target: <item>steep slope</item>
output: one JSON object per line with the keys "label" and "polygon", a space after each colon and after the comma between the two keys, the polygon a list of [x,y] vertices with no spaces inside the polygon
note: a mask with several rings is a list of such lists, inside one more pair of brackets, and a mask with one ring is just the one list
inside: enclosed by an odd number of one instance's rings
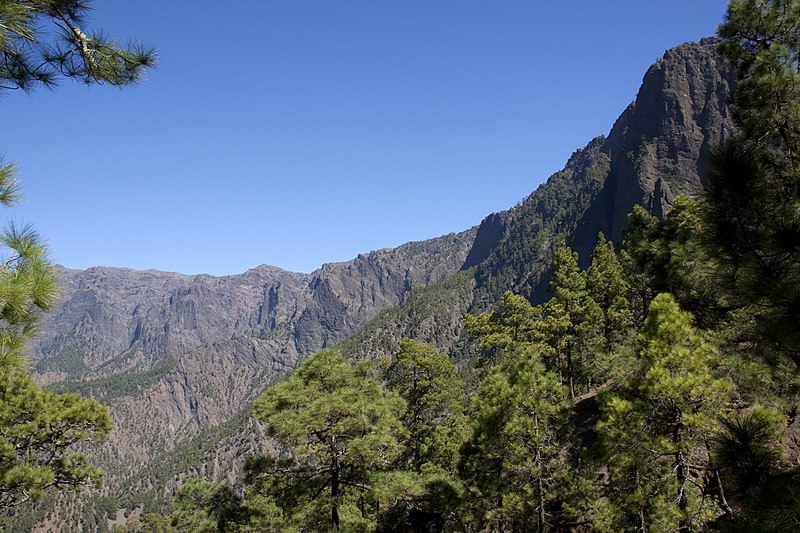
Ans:
{"label": "steep slope", "polygon": [[617,240],[623,233],[627,214],[636,202],[648,206],[655,214],[663,214],[678,193],[702,193],[705,153],[734,131],[727,103],[734,77],[730,68],[717,56],[712,39],[673,48],[647,71],[637,98],[616,121],[608,137],[598,137],[572,155],[565,166],[515,208],[489,216],[477,227],[461,233],[361,255],[349,262],[329,264],[311,274],[295,274],[264,265],[240,275],[221,278],[100,268],[81,272],[63,270],[64,294],[53,312],[45,318],[33,352],[38,379],[62,390],[76,390],[96,396],[109,406],[118,427],[113,438],[96,454],[110,473],[104,498],[86,504],[88,513],[106,512],[112,498],[142,490],[150,491],[150,502],[163,498],[188,471],[215,477],[228,477],[245,453],[265,447],[243,410],[264,387],[288,372],[306,355],[349,338],[339,346],[354,357],[370,357],[394,351],[404,335],[424,340],[466,358],[469,354],[461,323],[464,313],[484,310],[509,288],[538,299],[544,297],[553,250],[564,240],[580,251],[585,263],[600,231]]}
{"label": "steep slope", "polygon": [[129,371],[145,371],[167,359],[173,359],[203,344],[241,334],[258,333],[261,322],[280,321],[280,309],[275,305],[265,311],[264,304],[279,300],[292,301],[309,282],[311,276],[286,272],[273,267],[261,266],[240,275],[217,278],[210,276],[186,276],[180,274],[98,267],[82,271],[59,269],[61,296],[52,311],[46,315],[31,350],[41,382],[52,382],[67,379],[88,379]]}
{"label": "steep slope", "polygon": [[662,219],[675,197],[682,194],[693,195],[702,194],[706,184],[704,177],[708,169],[710,151],[732,135],[735,129],[728,100],[735,83],[735,72],[716,51],[716,39],[708,38],[697,44],[685,44],[670,50],[647,71],[636,99],[617,120],[604,143],[603,151],[609,155],[611,163],[608,177],[601,193],[583,218],[572,242],[582,251],[591,252],[597,231],[602,230],[608,238],[619,242],[626,224],[626,216],[636,204],[644,205]]}
{"label": "steep slope", "polygon": [[311,274],[290,273],[274,267],[260,266],[239,275],[219,277],[205,275],[191,276],[170,273],[97,267],[82,271],[59,269],[62,294],[52,311],[43,317],[40,332],[30,347],[40,382],[95,378],[128,371],[145,371],[167,359],[176,358],[202,345],[239,336],[281,339],[280,351],[291,358],[321,348],[350,334],[382,308],[400,303],[404,294],[414,288],[436,282],[459,270],[469,254],[475,234],[473,229],[461,233],[361,255],[349,262],[327,264]]}
{"label": "steep slope", "polygon": [[[354,338],[342,344],[342,350],[357,357],[393,352],[404,335],[431,342],[441,349],[468,356],[470,348],[464,339],[461,321],[465,312],[481,312],[498,300],[503,291],[510,289],[539,301],[546,299],[550,265],[554,250],[563,241],[579,252],[583,266],[587,264],[600,232],[617,241],[621,239],[627,223],[627,215],[636,204],[644,205],[654,214],[662,217],[679,194],[702,195],[709,151],[735,132],[728,100],[735,83],[735,71],[716,53],[716,39],[705,39],[698,43],[686,43],[670,50],[647,71],[636,99],[618,118],[607,137],[595,138],[571,156],[564,169],[556,173],[521,203],[510,210],[488,216],[479,227],[475,249],[480,242],[486,258],[476,264],[474,274],[429,287],[411,295],[406,305],[382,313]],[[442,302],[454,302],[451,312],[441,313]]]}
{"label": "steep slope", "polygon": [[458,271],[467,259],[476,231],[470,231],[361,255],[349,262],[328,264],[310,275],[287,272],[264,265],[240,275],[223,277],[197,276],[96,267],[83,272],[61,269],[62,295],[52,313],[44,317],[40,334],[32,347],[38,380],[58,390],[72,390],[96,397],[109,406],[117,431],[97,453],[113,485],[152,458],[163,454],[211,427],[218,426],[253,400],[266,384],[291,370],[302,357],[351,335],[382,309],[401,303],[409,290],[439,281]]}

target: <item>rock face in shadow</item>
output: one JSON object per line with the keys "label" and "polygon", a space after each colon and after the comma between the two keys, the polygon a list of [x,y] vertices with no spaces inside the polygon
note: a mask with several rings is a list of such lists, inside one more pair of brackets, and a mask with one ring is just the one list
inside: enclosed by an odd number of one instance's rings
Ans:
{"label": "rock face in shadow", "polygon": [[715,39],[705,39],[698,43],[687,43],[670,50],[647,71],[636,99],[618,118],[607,137],[601,135],[573,153],[562,170],[555,173],[520,204],[508,210],[488,216],[481,224],[467,264],[476,268],[473,278],[461,275],[422,291],[396,310],[373,321],[345,346],[347,353],[359,357],[395,351],[404,335],[435,344],[439,349],[457,355],[470,351],[461,322],[464,313],[478,313],[495,304],[506,289],[526,296],[538,303],[550,297],[547,291],[553,254],[563,241],[579,253],[583,268],[588,265],[600,231],[609,239],[620,241],[627,225],[627,215],[637,203],[647,207],[652,213],[663,217],[678,194],[703,195],[709,152],[736,132],[728,99],[734,88],[735,72],[717,53]]}
{"label": "rock face in shadow", "polygon": [[[607,137],[598,137],[572,155],[565,166],[515,208],[488,216],[478,227],[456,234],[363,254],[348,262],[327,264],[311,274],[292,273],[264,265],[238,275],[219,277],[97,267],[83,271],[60,269],[63,292],[53,311],[43,317],[40,333],[30,348],[37,381],[60,390],[73,390],[94,396],[109,406],[117,428],[108,443],[94,453],[109,472],[107,494],[123,489],[159,489],[162,499],[186,472],[230,477],[231,464],[241,464],[243,454],[263,447],[242,410],[268,385],[291,371],[305,356],[353,336],[373,354],[390,352],[403,336],[412,336],[450,350],[463,333],[463,313],[480,311],[493,304],[507,288],[544,300],[552,255],[563,240],[579,251],[585,266],[600,231],[615,241],[622,237],[628,212],[639,203],[662,217],[678,194],[702,194],[707,152],[735,132],[727,102],[736,76],[716,53],[713,39],[672,48],[645,74],[639,95],[617,120]],[[208,433],[232,420],[239,425],[211,438]],[[366,355],[352,343],[348,353]]]}
{"label": "rock face in shadow", "polygon": [[735,72],[716,52],[716,39],[704,39],[698,44],[685,44],[670,50],[647,71],[636,99],[617,120],[604,144],[603,151],[609,154],[611,162],[609,177],[593,209],[588,214],[586,225],[599,222],[607,237],[618,242],[626,225],[626,216],[636,204],[647,206],[652,213],[662,218],[678,195],[701,195],[705,187],[704,177],[708,171],[708,153],[730,137],[735,131],[731,109],[727,103],[735,83]]}
{"label": "rock face in shadow", "polygon": [[486,287],[490,298],[495,298],[498,291],[511,288],[540,300],[546,297],[547,271],[554,250],[562,240],[579,252],[583,266],[587,265],[600,231],[611,240],[620,241],[627,226],[627,215],[637,203],[662,218],[679,194],[703,195],[709,152],[736,132],[728,99],[735,86],[735,72],[716,51],[716,40],[708,38],[698,43],[686,43],[670,50],[647,71],[636,99],[618,118],[607,137],[595,138],[571,156],[564,169],[552,176],[517,207],[490,217],[495,232],[502,235],[483,263],[478,267],[480,284]]}

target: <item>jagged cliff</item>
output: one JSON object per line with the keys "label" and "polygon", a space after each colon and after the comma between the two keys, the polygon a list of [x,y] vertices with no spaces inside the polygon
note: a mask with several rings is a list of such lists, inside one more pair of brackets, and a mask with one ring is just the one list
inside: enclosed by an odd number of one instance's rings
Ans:
{"label": "jagged cliff", "polygon": [[463,267],[474,240],[474,229],[419,243],[409,243],[396,249],[371,252],[344,263],[327,264],[311,274],[296,274],[265,265],[231,277],[193,276],[150,271],[144,272],[96,267],[85,271],[60,270],[62,293],[52,312],[43,319],[41,331],[32,347],[38,379],[58,390],[74,390],[95,396],[109,406],[117,429],[99,453],[106,464],[113,464],[122,476],[134,467],[223,422],[252,401],[265,385],[293,368],[302,357],[351,335],[383,308],[399,304],[410,290],[443,280]]}
{"label": "jagged cliff", "polygon": [[[455,354],[463,348],[462,315],[486,308],[508,287],[538,299],[544,295],[552,252],[565,239],[587,259],[600,230],[613,239],[621,238],[628,211],[639,202],[661,216],[679,193],[701,194],[706,153],[734,131],[727,101],[735,76],[718,56],[712,39],[671,49],[647,72],[636,100],[624,111],[606,137],[598,137],[573,154],[565,166],[515,208],[488,216],[480,225],[459,234],[364,254],[349,262],[325,265],[311,274],[297,274],[264,265],[240,275],[221,278],[103,268],[81,271],[61,270],[63,293],[53,312],[44,317],[40,334],[31,348],[37,379],[59,390],[75,390],[95,396],[109,406],[117,427],[110,441],[94,453],[110,473],[103,495],[113,499],[126,492],[149,490],[163,496],[186,472],[226,478],[246,453],[267,446],[243,410],[270,383],[288,373],[306,355],[351,337],[339,347],[356,357],[392,352],[404,335],[431,342]],[[128,497],[127,506],[138,500]]]}
{"label": "jagged cliff", "polygon": [[[463,275],[419,292],[400,308],[380,316],[341,347],[346,352],[357,357],[396,350],[403,335],[433,342],[441,349],[464,355],[470,348],[464,342],[461,320],[465,313],[480,312],[498,300],[503,291],[511,289],[540,302],[547,298],[548,270],[555,250],[563,240],[579,253],[585,268],[600,232],[617,242],[622,238],[628,214],[637,203],[645,206],[659,216],[668,210],[676,195],[702,195],[709,151],[735,132],[729,98],[735,83],[735,72],[716,52],[716,39],[705,39],[699,43],[688,43],[670,50],[647,71],[636,99],[619,117],[607,136],[599,136],[571,155],[565,167],[514,208],[488,216],[479,226],[474,246],[486,257],[475,264],[474,275]],[[445,308],[437,302],[451,302]]]}

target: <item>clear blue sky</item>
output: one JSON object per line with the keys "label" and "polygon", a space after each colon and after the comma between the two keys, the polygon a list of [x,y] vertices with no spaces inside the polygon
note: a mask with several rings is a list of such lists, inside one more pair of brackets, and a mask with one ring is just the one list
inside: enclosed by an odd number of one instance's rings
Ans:
{"label": "clear blue sky", "polygon": [[4,126],[0,135],[0,154],[20,165],[26,203],[3,217],[33,223],[48,240],[55,260],[68,267],[117,266],[195,273],[234,274],[264,263],[306,273],[326,262],[348,260],[359,253],[467,229],[492,212],[512,207],[563,165],[570,154],[596,136],[607,133],[615,119],[633,99],[646,70],[667,48],[713,34],[727,6],[723,0],[537,2],[532,0],[301,0],[224,2],[143,0],[134,2],[97,1],[89,24],[125,41],[133,38],[158,48],[161,62],[145,83],[134,88],[85,87],[65,79],[57,90],[2,95]]}

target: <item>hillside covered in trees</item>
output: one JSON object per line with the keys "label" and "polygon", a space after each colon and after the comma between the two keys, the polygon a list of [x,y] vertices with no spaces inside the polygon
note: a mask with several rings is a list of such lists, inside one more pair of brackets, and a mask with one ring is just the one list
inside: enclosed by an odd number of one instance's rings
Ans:
{"label": "hillside covered in trees", "polygon": [[[53,270],[33,235],[13,232],[2,242],[16,253],[3,269],[3,391],[0,501],[16,514],[4,523],[10,528],[56,527],[124,531],[796,531],[800,522],[800,450],[796,445],[800,352],[800,78],[800,2],[733,0],[716,38],[673,48],[647,72],[640,93],[607,135],[593,140],[525,201],[465,232],[368,254],[303,275],[265,267],[225,278],[102,269],[60,272],[66,295],[52,301]],[[125,84],[130,74],[96,71],[91,61],[69,74],[103,76]],[[19,357],[24,342],[33,347],[32,372],[47,389],[34,385]],[[77,17],[52,6],[44,13],[69,25]],[[13,201],[12,168],[7,167],[3,203]],[[74,54],[91,56],[77,30]],[[148,65],[141,53],[114,64]],[[31,342],[32,326],[39,321],[42,332]],[[7,76],[19,85],[37,80]]]}

